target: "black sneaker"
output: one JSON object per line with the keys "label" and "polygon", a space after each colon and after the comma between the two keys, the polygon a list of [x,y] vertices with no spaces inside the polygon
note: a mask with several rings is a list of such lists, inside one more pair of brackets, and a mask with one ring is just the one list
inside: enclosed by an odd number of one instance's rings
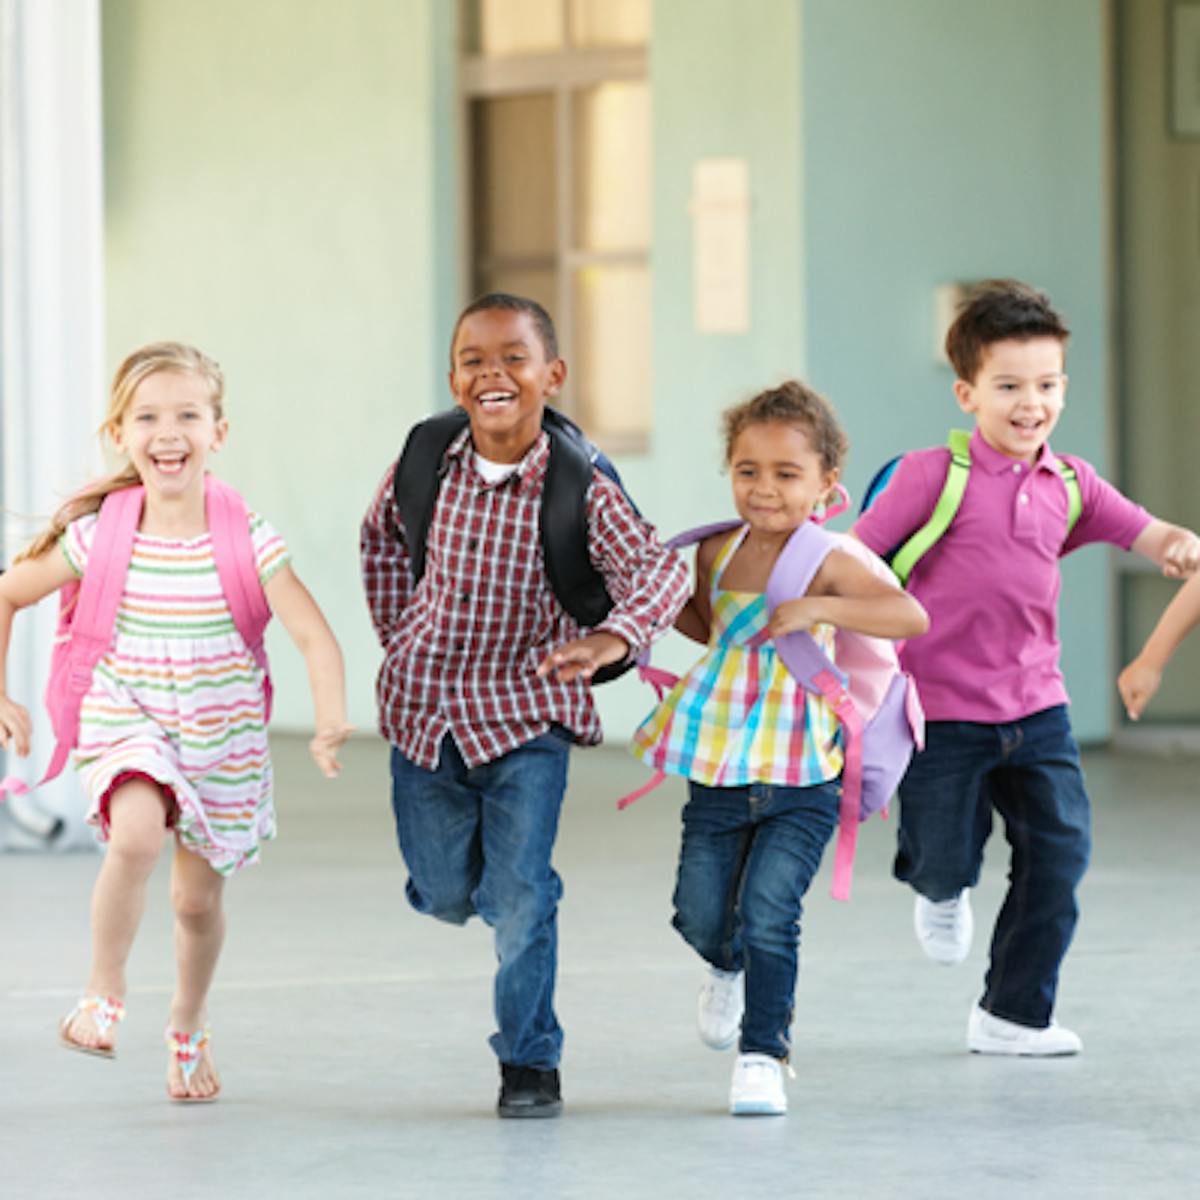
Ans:
{"label": "black sneaker", "polygon": [[547,1118],[560,1116],[562,1109],[559,1073],[557,1069],[541,1070],[531,1067],[500,1063],[502,1082],[497,1107],[498,1115],[503,1118]]}

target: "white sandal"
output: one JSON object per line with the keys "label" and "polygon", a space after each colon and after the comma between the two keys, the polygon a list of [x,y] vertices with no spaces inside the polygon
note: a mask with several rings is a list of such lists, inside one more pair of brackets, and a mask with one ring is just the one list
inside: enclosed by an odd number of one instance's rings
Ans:
{"label": "white sandal", "polygon": [[82,1053],[111,1059],[115,1057],[115,1047],[111,1045],[88,1045],[70,1038],[67,1032],[74,1020],[83,1013],[89,1014],[98,1034],[104,1038],[110,1028],[124,1019],[125,1009],[123,1002],[116,998],[93,995],[82,997],[60,1023],[59,1032],[60,1043],[65,1047]]}

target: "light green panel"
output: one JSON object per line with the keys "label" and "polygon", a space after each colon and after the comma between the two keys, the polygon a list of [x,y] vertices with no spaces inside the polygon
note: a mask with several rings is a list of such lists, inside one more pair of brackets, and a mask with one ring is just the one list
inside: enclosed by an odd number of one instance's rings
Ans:
{"label": "light green panel", "polygon": [[[1047,289],[1072,326],[1069,404],[1053,439],[1054,447],[1083,455],[1105,473],[1115,468],[1110,429],[1107,73],[1104,0],[1007,0],[999,4],[974,0],[804,0],[803,11],[804,142],[807,344],[811,381],[835,401],[853,443],[847,478],[856,497],[878,464],[907,448],[939,442],[961,415],[952,395],[952,371],[934,360],[933,293],[939,283],[1001,275],[1018,276]],[[1064,563],[1063,656],[1076,731],[1083,740],[1108,737],[1115,693],[1110,578],[1105,549],[1091,548]]]}
{"label": "light green panel", "polygon": [[[651,69],[653,117],[653,371],[654,435],[651,455],[619,459],[619,466],[639,505],[665,534],[732,514],[728,480],[723,474],[718,415],[725,407],[804,369],[803,292],[801,286],[800,95],[797,0],[687,0],[656,0],[653,10]],[[744,336],[697,333],[693,318],[692,171],[697,159],[739,157],[749,163],[750,329]],[[625,738],[651,705],[649,689],[625,679],[598,692],[607,735],[615,741]],[[656,656],[677,667],[696,659],[696,648],[673,633]]]}
{"label": "light green panel", "polygon": [[[360,515],[408,426],[442,396],[442,373],[435,359],[438,283],[453,266],[436,260],[435,177],[443,186],[451,151],[436,138],[432,114],[444,102],[446,50],[434,55],[430,41],[449,38],[438,0],[355,0],[350,6],[311,0],[107,0],[103,4],[108,348],[113,366],[130,348],[161,337],[192,341],[219,359],[226,373],[231,436],[215,467],[282,531],[293,551],[296,570],[322,605],[346,652],[352,722],[374,728],[373,680],[380,653],[366,617],[356,564]],[[308,728],[312,715],[303,662],[275,623],[270,637],[279,727]]]}

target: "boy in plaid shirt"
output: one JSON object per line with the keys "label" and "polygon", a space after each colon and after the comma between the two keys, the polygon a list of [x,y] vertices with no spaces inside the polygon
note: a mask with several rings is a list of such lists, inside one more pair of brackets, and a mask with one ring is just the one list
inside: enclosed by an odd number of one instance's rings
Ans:
{"label": "boy in plaid shirt", "polygon": [[565,788],[570,743],[597,744],[602,738],[589,680],[604,665],[621,662],[670,629],[689,592],[686,568],[677,555],[662,546],[616,483],[595,468],[586,499],[589,554],[615,604],[598,626],[585,632],[567,615],[553,593],[543,563],[538,521],[551,443],[541,424],[546,400],[559,391],[567,375],[550,318],[540,304],[498,292],[478,299],[460,315],[452,338],[450,389],[470,421],[442,456],[440,489],[427,533],[425,570],[415,587],[390,467],[372,501],[361,530],[362,573],[371,616],[386,653],[376,686],[381,731],[391,744],[392,799],[400,847],[409,872],[406,895],[416,910],[459,925],[476,913],[494,929],[498,966],[494,996],[498,1030],[489,1040],[501,1063],[500,1116],[556,1116],[562,1110],[558,1071],[563,1036],[552,1006],[556,966],[556,909],[563,887],[550,862]]}

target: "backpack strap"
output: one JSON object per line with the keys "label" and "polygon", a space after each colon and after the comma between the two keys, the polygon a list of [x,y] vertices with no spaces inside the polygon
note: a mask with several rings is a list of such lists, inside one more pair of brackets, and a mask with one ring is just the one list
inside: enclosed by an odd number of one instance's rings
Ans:
{"label": "backpack strap", "polygon": [[1064,542],[1070,534],[1082,513],[1082,500],[1076,469],[1060,457],[1057,461],[1059,472],[1067,492],[1068,504],[1068,512]]}
{"label": "backpack strap", "polygon": [[405,541],[409,557],[412,582],[415,586],[423,576],[428,532],[445,468],[443,460],[446,450],[470,420],[465,410],[458,406],[417,423],[409,432],[395,469],[393,483],[395,502],[403,524]]}
{"label": "backpack strap", "polygon": [[[831,706],[843,729],[843,764],[838,837],[835,851],[832,890],[834,899],[848,900],[859,825],[862,793],[864,720],[851,698],[847,678],[806,631],[795,631],[776,639],[777,653],[795,680],[806,690],[823,698]],[[779,556],[769,578],[766,590],[767,609],[773,613],[781,604],[805,594],[828,554],[838,547],[835,537],[808,521],[792,534]]]}
{"label": "backpack strap", "polygon": [[[77,585],[69,584],[60,593],[59,637],[69,637],[61,671],[54,674],[46,699],[56,743],[49,765],[34,789],[59,776],[77,742],[82,702],[91,685],[94,669],[113,643],[117,610],[123,591],[142,508],[144,489],[139,485],[109,493],[101,503],[83,577]],[[0,793],[25,794],[34,788],[10,776],[0,783]],[[69,633],[65,627],[68,612],[70,616]]]}
{"label": "backpack strap", "polygon": [[961,503],[966,487],[970,469],[970,434],[963,430],[952,430],[947,438],[951,456],[944,485],[929,520],[910,536],[897,551],[891,562],[892,569],[902,585],[906,585],[913,569],[921,557],[945,534]]}
{"label": "backpack strap", "polygon": [[205,478],[206,514],[217,572],[234,624],[263,675],[264,715],[269,722],[273,700],[273,690],[263,636],[272,614],[258,574],[256,553],[249,529],[249,514],[243,499],[235,489],[208,474]]}

